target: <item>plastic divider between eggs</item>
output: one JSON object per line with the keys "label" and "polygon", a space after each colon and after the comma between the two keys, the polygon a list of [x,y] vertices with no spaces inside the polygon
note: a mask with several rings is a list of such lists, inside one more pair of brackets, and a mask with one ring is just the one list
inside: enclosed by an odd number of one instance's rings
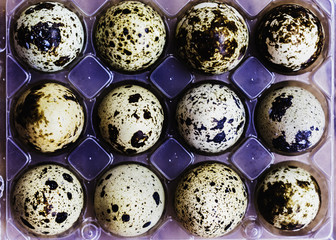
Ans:
{"label": "plastic divider between eggs", "polygon": [[[64,69],[49,73],[45,73],[34,69],[20,59],[14,47],[13,30],[19,14],[29,6],[40,2],[36,0],[7,0],[0,4],[0,123],[3,123],[0,130],[0,239],[44,239],[33,235],[17,222],[11,205],[13,188],[21,175],[34,166],[46,163],[55,163],[65,167],[73,173],[82,185],[85,199],[83,209],[76,223],[65,233],[50,239],[69,239],[102,240],[127,238],[107,232],[107,223],[103,224],[97,219],[99,214],[95,213],[94,200],[95,191],[102,177],[109,179],[105,174],[112,168],[125,163],[136,163],[147,168],[160,179],[164,189],[164,196],[151,193],[150,199],[155,203],[164,202],[164,209],[162,215],[152,228],[150,220],[141,225],[144,229],[151,225],[150,230],[130,239],[202,239],[201,237],[191,234],[180,221],[174,206],[176,188],[186,172],[202,163],[219,162],[233,169],[243,181],[247,194],[247,206],[245,214],[236,228],[217,239],[330,239],[335,237],[335,131],[335,63],[336,59],[335,36],[335,2],[331,0],[274,0],[232,0],[218,1],[234,7],[244,18],[249,33],[248,46],[239,63],[232,70],[219,74],[213,75],[193,69],[179,54],[175,37],[177,24],[191,7],[202,1],[194,0],[139,0],[152,8],[162,17],[166,33],[166,42],[161,53],[151,66],[139,71],[131,72],[113,69],[97,50],[95,38],[98,22],[108,8],[120,2],[119,0],[99,0],[95,1],[83,0],[56,0],[76,13],[84,27],[84,43],[82,51]],[[83,109],[85,122],[78,140],[53,153],[43,153],[21,139],[15,125],[13,114],[16,102],[25,91],[44,81],[57,82],[73,91]],[[176,114],[179,102],[187,91],[202,83],[219,83],[229,87],[241,99],[245,113],[245,124],[241,135],[232,146],[216,154],[208,154],[189,145],[179,131],[179,124]],[[309,9],[318,16],[324,29],[325,39],[324,46],[317,60],[305,70],[290,74],[278,72],[265,62],[256,46],[257,25],[264,14],[280,4],[299,4]],[[266,94],[276,87],[287,83],[300,86],[313,93],[320,105],[326,121],[321,137],[313,146],[298,152],[287,153],[269,146],[258,127],[258,107]],[[125,154],[127,147],[117,149],[110,146],[109,141],[103,138],[100,126],[101,119],[97,117],[99,105],[111,90],[126,83],[143,86],[157,97],[158,103],[152,101],[152,105],[161,104],[164,118],[162,131],[154,145],[138,154]],[[262,218],[257,206],[257,188],[261,178],[273,167],[284,162],[299,166],[310,172],[320,187],[320,204],[318,213],[308,227],[292,231],[284,231],[274,227]],[[138,131],[133,137],[133,146],[143,146],[148,137]],[[139,107],[132,119],[154,118],[152,109],[150,114]],[[208,132],[207,139],[215,142],[229,134],[225,133],[212,138]],[[205,124],[200,127],[194,123],[196,135],[205,131]],[[296,139],[303,147],[306,143],[304,137],[296,135]],[[115,128],[108,126],[110,138],[117,135]],[[219,119],[214,119],[217,125],[213,129],[224,129]],[[125,213],[120,216],[124,224],[129,221],[129,216]],[[116,112],[129,111],[130,107],[125,104]],[[123,207],[114,205],[107,212],[114,212]],[[234,120],[224,119],[223,124],[232,124]],[[289,105],[284,109],[278,109],[282,115],[287,109]],[[124,205],[138,205],[131,201]],[[314,132],[319,127],[315,126],[310,130]],[[64,195],[71,199],[70,193]],[[139,39],[144,36],[137,33]],[[309,117],[300,116],[303,120]],[[99,192],[103,196],[104,189]],[[304,133],[309,136],[313,133]]]}

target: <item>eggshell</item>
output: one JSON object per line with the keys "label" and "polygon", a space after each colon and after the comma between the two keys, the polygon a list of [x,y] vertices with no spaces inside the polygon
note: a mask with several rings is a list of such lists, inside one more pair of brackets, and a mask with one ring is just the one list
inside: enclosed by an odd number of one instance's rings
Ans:
{"label": "eggshell", "polygon": [[202,2],[191,7],[181,18],[177,24],[175,36],[177,47],[177,54],[193,68],[206,73],[215,74],[219,74],[230,70],[237,66],[244,56],[248,46],[249,34],[247,25],[241,14],[233,7],[227,4],[218,2]]}
{"label": "eggshell", "polygon": [[193,87],[186,92],[179,101],[176,110],[176,117],[179,133],[190,146],[200,152],[212,154],[221,153],[236,143],[243,133],[246,122],[246,115],[244,106],[242,102],[235,92],[225,85],[216,83],[203,83]]}
{"label": "eggshell", "polygon": [[237,173],[232,169],[221,163],[202,163],[182,175],[181,179],[178,184],[175,193],[175,199],[174,204],[177,217],[184,227],[193,234],[204,238],[217,237],[224,235],[230,232],[239,225],[245,215],[248,203],[247,191],[243,182]]}
{"label": "eggshell", "polygon": [[19,137],[22,141],[38,151],[46,153],[54,152],[61,149],[65,148],[70,144],[76,141],[82,133],[84,127],[85,117],[84,110],[77,97],[70,89],[60,84],[51,82],[47,83],[41,82],[36,85],[32,86],[21,95],[16,102],[13,109],[13,113],[14,127]]}
{"label": "eggshell", "polygon": [[143,70],[151,66],[162,55],[166,40],[166,31],[164,22],[160,15],[150,6],[138,1],[124,1],[114,5],[107,9],[105,13],[100,17],[96,26],[94,37],[95,41],[95,45],[98,53],[111,68],[123,71],[129,71],[131,72]]}
{"label": "eggshell", "polygon": [[256,44],[262,58],[264,58],[269,65],[279,71],[286,72],[296,72],[306,68],[316,61],[316,60],[321,53],[324,43],[324,32],[320,21],[312,11],[299,5],[291,4],[284,4],[272,9],[263,16],[258,27]]}
{"label": "eggshell", "polygon": [[159,178],[150,170],[146,167],[135,163],[129,163],[115,166],[104,174],[98,181],[95,192],[94,199],[94,206],[96,215],[99,222],[104,229],[113,234],[125,237],[135,237],[144,234],[156,225],[159,221],[163,213],[165,204],[165,193],[164,188]]}
{"label": "eggshell", "polygon": [[145,151],[152,147],[159,139],[163,128],[164,116],[164,110],[158,98],[151,92],[145,88],[134,84],[126,84],[112,89],[102,100],[98,107],[98,125],[100,133],[104,140],[112,146],[116,150],[122,153],[129,154],[137,154]]}
{"label": "eggshell", "polygon": [[22,225],[23,228],[34,235],[46,237],[49,236],[59,236],[70,230],[79,219],[84,205],[84,192],[81,184],[75,175],[64,167],[53,164],[44,164],[31,168],[19,177],[12,190],[11,197],[12,214],[15,220]]}
{"label": "eggshell", "polygon": [[84,46],[85,35],[82,23],[76,13],[71,10],[61,3],[57,2],[41,2],[34,5],[27,7],[13,23],[13,43],[16,54],[20,59],[34,69],[44,72],[55,72],[63,69],[75,59],[78,57]]}
{"label": "eggshell", "polygon": [[268,147],[284,154],[303,152],[314,147],[319,142],[323,135],[326,122],[326,118],[321,104],[317,98],[310,92],[299,86],[283,86],[285,87],[280,87],[266,94],[266,95],[258,104],[256,110],[256,126],[258,133]]}
{"label": "eggshell", "polygon": [[282,230],[298,230],[307,226],[316,216],[319,210],[320,204],[320,189],[314,177],[307,171],[302,168],[289,165],[275,167],[275,168],[270,171],[258,182],[257,188],[257,193],[256,197],[258,210],[263,218],[269,223],[275,227]]}

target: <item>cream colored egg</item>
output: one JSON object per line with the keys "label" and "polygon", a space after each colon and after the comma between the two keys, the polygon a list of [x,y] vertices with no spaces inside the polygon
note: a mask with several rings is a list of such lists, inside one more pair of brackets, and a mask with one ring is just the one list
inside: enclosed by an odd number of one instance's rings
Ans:
{"label": "cream colored egg", "polygon": [[134,237],[146,233],[158,223],[163,213],[165,205],[165,195],[164,188],[159,178],[150,170],[146,167],[135,163],[130,163],[116,166],[109,170],[99,179],[95,190],[94,201],[94,207],[97,218],[102,227],[109,232],[116,235],[126,237]]}
{"label": "cream colored egg", "polygon": [[225,85],[216,83],[203,83],[193,87],[185,93],[179,101],[176,110],[176,117],[179,133],[188,144],[190,146],[194,149],[203,153],[210,154],[217,154],[226,150],[237,142],[243,133],[246,122],[246,115],[244,106],[242,101],[235,92]]}
{"label": "cream colored egg", "polygon": [[269,93],[258,103],[255,114],[256,118],[256,128],[260,136],[271,149],[287,154],[307,151],[316,145],[321,139],[325,130],[326,118],[322,106],[318,99],[310,92],[301,87],[295,86],[287,86],[283,87],[280,87]]}
{"label": "cream colored egg", "polygon": [[259,50],[262,57],[275,69],[284,72],[296,72],[306,68],[316,61],[321,53],[324,43],[324,34],[320,20],[310,10],[299,5],[291,4],[285,4],[274,8],[265,14],[261,20],[257,32],[257,50]]}
{"label": "cream colored egg", "polygon": [[164,22],[161,16],[150,6],[139,1],[124,1],[110,7],[98,20],[94,36],[95,42],[95,46],[100,57],[102,57],[109,66],[114,69],[133,72],[142,70],[149,67],[158,60],[162,53],[166,42],[166,30]]}
{"label": "cream colored egg", "polygon": [[319,210],[320,204],[320,189],[316,181],[312,175],[304,169],[288,164],[288,165],[275,167],[264,176],[258,183],[256,196],[258,209],[262,217],[269,223],[275,227],[282,230],[297,230],[306,227],[316,216]]}
{"label": "cream colored egg", "polygon": [[246,212],[248,204],[248,200],[246,188],[242,180],[234,170],[221,163],[202,163],[182,175],[181,179],[178,184],[175,193],[174,207],[179,220],[186,229],[193,234],[204,238],[219,237],[230,232],[240,224]]}
{"label": "cream colored egg", "polygon": [[13,111],[14,127],[20,139],[25,143],[37,150],[45,153],[52,152],[62,149],[73,143],[78,139],[82,132],[84,127],[85,117],[84,109],[76,95],[69,88],[57,83],[45,83],[41,82],[36,85],[32,86],[21,95],[16,102]]}
{"label": "cream colored egg", "polygon": [[117,151],[127,154],[137,154],[145,151],[151,148],[159,139],[162,132],[164,120],[164,110],[158,98],[151,92],[145,88],[134,84],[126,84],[112,89],[102,100],[98,107],[98,126],[101,136]]}
{"label": "cream colored egg", "polygon": [[249,38],[249,33],[247,25],[241,14],[233,7],[227,4],[218,2],[203,2],[193,6],[185,13],[177,23],[175,36],[177,47],[177,54],[193,68],[206,73],[215,74],[219,74],[230,70],[237,66],[244,56],[248,46]]}
{"label": "cream colored egg", "polygon": [[11,198],[12,216],[25,230],[34,235],[46,237],[55,236],[61,236],[69,231],[80,220],[80,216],[84,207],[84,192],[81,184],[75,175],[64,167],[53,164],[44,164],[31,168],[22,175],[18,179],[13,188],[11,194]]}
{"label": "cream colored egg", "polygon": [[57,2],[42,2],[31,6],[24,10],[13,24],[14,26],[13,30],[14,48],[19,58],[33,68],[40,71],[47,72],[53,72],[62,70],[79,56],[84,46],[85,37],[83,25],[77,14],[61,3]]}

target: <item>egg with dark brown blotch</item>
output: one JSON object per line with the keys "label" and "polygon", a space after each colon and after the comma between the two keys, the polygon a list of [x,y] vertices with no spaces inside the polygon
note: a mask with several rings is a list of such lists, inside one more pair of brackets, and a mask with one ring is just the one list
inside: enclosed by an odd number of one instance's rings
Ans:
{"label": "egg with dark brown blotch", "polygon": [[94,197],[94,208],[98,221],[105,230],[116,235],[126,237],[135,237],[144,234],[157,225],[160,220],[164,210],[165,204],[165,193],[164,188],[159,178],[147,167],[134,163],[129,163],[115,166],[104,174],[97,182]]}
{"label": "egg with dark brown blotch", "polygon": [[202,83],[194,86],[185,93],[178,102],[176,109],[176,118],[178,130],[180,134],[189,146],[197,151],[207,154],[219,154],[231,147],[239,140],[243,133],[246,122],[246,114],[243,102],[235,92],[227,86],[223,84],[213,83]]}
{"label": "egg with dark brown blotch", "polygon": [[150,6],[138,1],[124,1],[108,8],[104,14],[99,17],[94,34],[95,45],[98,55],[112,68],[118,70],[132,72],[144,70],[149,67],[158,60],[162,53],[166,42],[166,30],[164,22],[161,16]]}
{"label": "egg with dark brown blotch", "polygon": [[178,183],[175,194],[174,206],[178,219],[187,230],[193,234],[204,238],[217,237],[227,234],[236,228],[241,222],[246,212],[248,204],[247,190],[244,183],[238,174],[231,168],[221,163],[203,163],[184,173]]}
{"label": "egg with dark brown blotch", "polygon": [[51,82],[49,83],[39,83],[31,87],[20,96],[14,105],[13,112],[14,127],[17,133],[19,139],[33,148],[41,152],[46,153],[54,152],[66,148],[68,145],[77,141],[83,131],[85,119],[85,115],[83,107],[78,98],[69,88],[60,84]]}
{"label": "egg with dark brown blotch", "polygon": [[264,141],[268,147],[284,154],[298,153],[306,151],[314,147],[321,139],[325,130],[326,119],[324,111],[320,102],[310,91],[298,86],[287,86],[283,87],[280,87],[266,94],[258,104],[256,108],[255,118],[256,120],[256,129],[259,135]]}
{"label": "egg with dark brown blotch", "polygon": [[263,16],[258,24],[256,44],[261,56],[266,62],[271,67],[278,71],[286,73],[296,72],[306,68],[314,63],[321,53],[324,45],[324,32],[320,21],[316,15],[307,8],[293,4],[284,4],[276,7],[272,9]]}
{"label": "egg with dark brown blotch", "polygon": [[83,25],[77,14],[61,3],[57,2],[41,2],[26,8],[13,23],[13,46],[18,57],[24,62],[34,69],[44,72],[53,72],[62,70],[79,56],[84,46],[85,37]]}
{"label": "egg with dark brown blotch", "polygon": [[321,192],[318,184],[313,176],[307,171],[305,169],[287,164],[289,165],[279,166],[275,167],[271,170],[258,182],[256,190],[256,201],[259,213],[268,223],[281,230],[298,230],[305,227],[314,220],[319,210],[321,204],[320,199]]}
{"label": "egg with dark brown blotch", "polygon": [[20,176],[14,185],[11,194],[11,199],[12,215],[15,221],[21,224],[24,229],[33,235],[45,237],[60,236],[68,231],[79,221],[84,205],[84,192],[81,184],[76,176],[70,171],[60,165],[50,164],[44,164],[31,168]]}
{"label": "egg with dark brown blotch", "polygon": [[249,37],[249,33],[247,25],[241,14],[233,7],[225,3],[213,2],[204,2],[195,5],[184,14],[178,22],[176,28],[175,36],[177,47],[177,54],[193,68],[202,72],[213,74],[220,74],[229,71],[238,65],[243,58],[248,47]]}
{"label": "egg with dark brown blotch", "polygon": [[98,128],[103,139],[115,149],[115,150],[125,154],[137,154],[145,151],[151,148],[159,139],[162,132],[164,120],[164,110],[158,98],[149,90],[141,86],[134,84],[125,84],[117,87],[111,90],[102,100],[99,104],[97,113],[98,121]]}

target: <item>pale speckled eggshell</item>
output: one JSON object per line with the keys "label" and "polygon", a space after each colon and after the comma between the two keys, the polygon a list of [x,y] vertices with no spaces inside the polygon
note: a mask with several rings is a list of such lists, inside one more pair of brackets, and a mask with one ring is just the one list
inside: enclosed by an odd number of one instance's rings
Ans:
{"label": "pale speckled eggshell", "polygon": [[166,40],[166,31],[164,22],[160,15],[150,6],[138,1],[125,1],[118,4],[111,6],[99,19],[96,27],[94,36],[95,40],[95,45],[98,53],[105,61],[109,65],[114,69],[133,72],[142,70],[151,66],[162,54]]}
{"label": "pale speckled eggshell", "polygon": [[45,164],[31,168],[18,179],[13,188],[11,194],[11,198],[12,214],[15,220],[21,224],[27,231],[34,235],[43,236],[43,237],[61,235],[71,229],[80,218],[84,204],[84,192],[81,184],[75,175],[64,167],[52,164]]}
{"label": "pale speckled eggshell", "polygon": [[320,204],[320,189],[314,177],[307,171],[299,167],[289,165],[285,166],[279,166],[267,173],[263,179],[258,182],[256,199],[259,211],[262,217],[269,223],[275,227],[282,230],[297,230],[306,227],[316,216],[319,210]]}
{"label": "pale speckled eggshell", "polygon": [[285,4],[272,9],[264,16],[259,24],[257,39],[257,48],[261,54],[272,67],[284,72],[296,72],[309,66],[317,59],[321,52],[324,44],[324,33],[319,19],[308,9],[298,5],[292,4]]}
{"label": "pale speckled eggshell", "polygon": [[146,167],[135,163],[117,165],[109,170],[99,179],[95,190],[94,201],[94,207],[97,219],[103,228],[109,232],[116,235],[126,237],[135,237],[144,234],[156,225],[159,221],[163,213],[165,204],[165,195],[164,188],[159,178],[150,170]]}
{"label": "pale speckled eggshell", "polygon": [[40,83],[31,87],[20,96],[15,104],[13,111],[14,127],[16,130],[19,138],[29,145],[37,150],[45,153],[57,151],[66,147],[77,140],[83,131],[85,119],[84,109],[83,108],[75,94],[69,88],[57,83]]}
{"label": "pale speckled eggshell", "polygon": [[243,133],[246,122],[246,115],[244,106],[242,102],[235,92],[231,90],[228,86],[222,84],[203,83],[188,90],[179,101],[176,110],[176,118],[180,135],[182,136],[189,146],[201,152],[213,154],[221,153],[236,143]]}
{"label": "pale speckled eggshell", "polygon": [[243,182],[239,176],[234,170],[223,164],[219,163],[204,163],[193,168],[183,175],[176,188],[174,206],[179,220],[185,228],[193,234],[205,238],[222,236],[230,232],[239,225],[245,215],[248,203],[247,191]]}
{"label": "pale speckled eggshell", "polygon": [[85,37],[83,26],[77,14],[62,4],[57,2],[42,2],[31,6],[22,12],[14,24],[13,37],[14,48],[18,57],[31,67],[40,71],[47,72],[55,72],[63,69],[77,57],[83,49]]}
{"label": "pale speckled eggshell", "polygon": [[158,98],[151,92],[145,88],[134,84],[126,84],[112,89],[103,99],[98,108],[98,126],[102,137],[117,151],[127,154],[137,154],[145,151],[152,147],[159,139],[162,132],[164,120],[164,110]]}
{"label": "pale speckled eggshell", "polygon": [[247,25],[244,19],[236,9],[228,4],[216,2],[203,2],[194,6],[184,14],[177,24],[175,36],[177,47],[177,52],[182,59],[186,61],[192,67],[203,72],[213,74],[219,74],[230,70],[237,66],[244,56],[248,46],[249,38],[249,33]]}
{"label": "pale speckled eggshell", "polygon": [[258,105],[256,109],[256,128],[261,137],[269,147],[283,153],[295,153],[305,151],[313,147],[319,142],[323,135],[325,127],[326,121],[325,115],[321,104],[313,94],[303,88],[295,86],[287,86],[285,87],[281,87],[267,94]]}

